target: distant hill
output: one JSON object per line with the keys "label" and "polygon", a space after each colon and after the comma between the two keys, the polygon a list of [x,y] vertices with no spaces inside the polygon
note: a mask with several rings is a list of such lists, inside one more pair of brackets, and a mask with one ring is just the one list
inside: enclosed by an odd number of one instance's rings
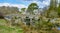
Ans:
{"label": "distant hill", "polygon": [[15,14],[19,12],[19,9],[16,7],[7,7],[3,6],[1,7],[0,8],[0,13],[5,14],[3,15],[10,14]]}

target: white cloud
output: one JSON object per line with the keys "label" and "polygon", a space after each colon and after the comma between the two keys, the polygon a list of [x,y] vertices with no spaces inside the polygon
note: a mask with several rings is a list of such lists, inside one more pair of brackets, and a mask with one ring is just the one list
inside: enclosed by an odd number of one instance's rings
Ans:
{"label": "white cloud", "polygon": [[17,4],[5,3],[0,3],[0,6],[6,6],[15,7],[22,8],[26,8],[30,5],[29,4],[34,3],[37,3],[40,9],[41,8],[42,8],[49,5],[50,0],[44,0],[43,2],[37,1],[29,1],[30,2],[28,3],[27,3],[28,1],[26,2],[28,5],[26,6],[23,4]]}
{"label": "white cloud", "polygon": [[15,7],[22,8],[27,8],[25,5],[21,4],[16,4],[4,3],[0,3],[0,7],[3,6]]}
{"label": "white cloud", "polygon": [[43,2],[39,1],[30,1],[30,5],[32,3],[37,3],[40,9],[41,8],[42,8],[49,5],[50,1],[51,0],[44,0]]}
{"label": "white cloud", "polygon": [[44,6],[45,5],[49,5],[49,2],[43,1]]}

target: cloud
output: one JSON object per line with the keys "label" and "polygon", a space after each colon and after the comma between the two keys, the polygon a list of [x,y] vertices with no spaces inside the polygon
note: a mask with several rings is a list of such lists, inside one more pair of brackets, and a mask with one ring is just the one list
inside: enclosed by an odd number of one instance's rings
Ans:
{"label": "cloud", "polygon": [[38,8],[42,8],[46,6],[49,6],[50,2],[50,0],[43,0],[45,1],[40,2],[42,1],[32,1],[28,2],[31,4],[32,3],[38,3],[36,4],[40,7]]}
{"label": "cloud", "polygon": [[[26,8],[32,3],[38,3],[36,4],[40,7],[38,8],[42,8],[49,5],[50,1],[51,0],[45,0],[41,2],[42,1],[37,1],[33,0],[35,1],[26,1],[26,2],[24,1],[22,2],[27,4],[15,4],[11,3],[13,4],[9,3],[0,3],[0,6],[4,6],[15,7],[22,8]],[[28,4],[28,2],[29,2],[29,3]]]}
{"label": "cloud", "polygon": [[22,8],[27,8],[25,5],[21,4],[16,4],[4,3],[0,3],[0,7],[3,6],[15,7]]}
{"label": "cloud", "polygon": [[50,2],[48,1],[43,1],[44,6],[45,5],[49,5]]}

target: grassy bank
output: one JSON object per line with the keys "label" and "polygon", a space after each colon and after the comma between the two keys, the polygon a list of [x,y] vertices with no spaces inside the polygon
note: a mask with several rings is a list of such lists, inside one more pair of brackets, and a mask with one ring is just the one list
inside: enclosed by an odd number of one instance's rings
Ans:
{"label": "grassy bank", "polygon": [[0,33],[22,33],[24,31],[22,29],[18,27],[13,27],[15,28],[11,27],[5,26],[6,22],[4,19],[0,19]]}

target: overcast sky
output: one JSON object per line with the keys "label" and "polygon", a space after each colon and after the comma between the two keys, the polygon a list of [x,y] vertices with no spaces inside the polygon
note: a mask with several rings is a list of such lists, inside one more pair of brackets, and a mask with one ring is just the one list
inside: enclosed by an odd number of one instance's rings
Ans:
{"label": "overcast sky", "polygon": [[33,3],[37,3],[40,8],[42,8],[49,5],[50,1],[51,0],[0,0],[0,6],[8,6],[12,7],[13,5],[13,7],[24,8],[26,7],[27,8],[29,4]]}

